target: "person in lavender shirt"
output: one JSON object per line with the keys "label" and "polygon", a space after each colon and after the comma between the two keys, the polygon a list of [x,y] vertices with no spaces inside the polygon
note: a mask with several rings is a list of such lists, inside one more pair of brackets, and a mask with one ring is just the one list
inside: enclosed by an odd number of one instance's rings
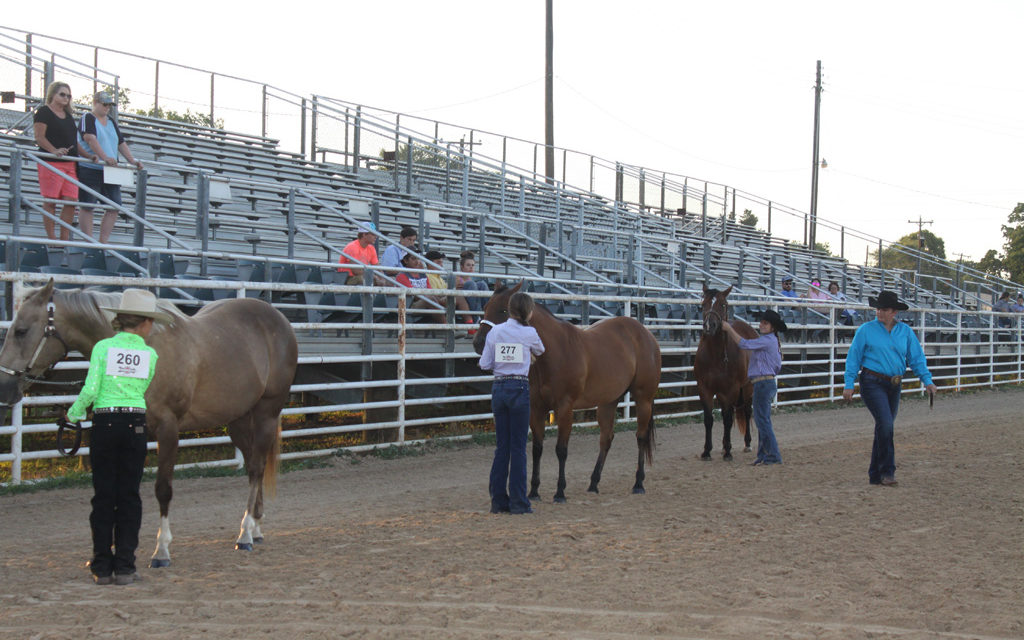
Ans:
{"label": "person in lavender shirt", "polygon": [[526,491],[526,448],[530,410],[530,392],[528,376],[533,356],[543,355],[545,348],[535,329],[529,323],[535,303],[527,293],[517,292],[509,300],[509,319],[495,326],[487,333],[479,364],[480,369],[493,371],[492,404],[496,433],[496,448],[489,479],[489,489],[491,500],[491,513],[525,514],[533,512]]}
{"label": "person in lavender shirt", "polygon": [[759,330],[760,336],[756,338],[741,338],[729,323],[723,323],[723,328],[732,340],[736,342],[740,348],[751,351],[748,369],[748,377],[753,384],[752,410],[758,433],[758,453],[753,465],[781,464],[782,460],[774,433],[771,418],[771,404],[777,392],[776,377],[781,369],[782,359],[780,333],[787,331],[787,326],[778,313],[773,310],[767,310],[760,315]]}

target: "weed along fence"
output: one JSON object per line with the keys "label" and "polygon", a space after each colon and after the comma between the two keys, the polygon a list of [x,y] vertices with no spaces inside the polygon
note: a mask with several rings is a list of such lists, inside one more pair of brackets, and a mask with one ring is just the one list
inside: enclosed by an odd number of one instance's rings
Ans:
{"label": "weed along fence", "polygon": [[[65,275],[51,276],[61,288],[134,286],[152,288],[188,312],[219,298],[257,296],[269,301],[290,319],[300,344],[299,368],[282,421],[282,460],[307,458],[448,439],[467,439],[491,429],[490,378],[477,368],[477,356],[454,307],[418,309],[412,303],[427,290],[247,281]],[[698,298],[664,297],[665,291],[646,290],[642,296],[574,295],[545,292],[539,282],[533,294],[537,301],[564,319],[585,325],[612,314],[636,316],[656,335],[663,350],[662,384],[654,405],[656,423],[699,415],[691,362],[702,329]],[[1000,313],[917,309],[901,314],[922,341],[936,382],[945,392],[1024,382],[1021,316],[1013,316],[1011,327],[999,326]],[[833,402],[841,397],[846,353],[855,328],[833,322],[843,308],[815,301],[815,310],[793,301],[731,299],[733,312],[751,322],[755,312],[769,304],[783,313],[791,330],[784,337],[784,367],[779,379],[778,406]],[[35,385],[0,424],[0,482],[14,484],[60,472],[56,418],[75,398],[88,363],[79,353],[56,366],[49,378],[68,386]],[[216,433],[184,433],[180,441],[180,467],[243,466],[224,429]],[[0,272],[0,280],[16,301],[26,287],[39,286],[49,274]],[[619,403],[619,420],[632,421],[635,410],[628,392]],[[593,411],[577,412],[577,426],[596,426]],[[917,378],[907,378],[903,393],[921,393]],[[431,290],[448,296],[488,295],[471,291]],[[333,268],[337,265],[310,263],[310,268]],[[871,309],[859,308],[861,318],[870,317]],[[12,322],[0,323],[5,335]],[[88,456],[87,445],[76,455]]]}

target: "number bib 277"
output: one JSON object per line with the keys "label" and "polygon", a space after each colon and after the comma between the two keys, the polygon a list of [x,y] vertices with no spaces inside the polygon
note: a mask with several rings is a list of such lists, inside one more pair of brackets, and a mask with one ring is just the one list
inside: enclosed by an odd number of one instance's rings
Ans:
{"label": "number bib 277", "polygon": [[145,379],[149,377],[150,367],[150,353],[146,351],[115,348],[108,350],[106,374],[110,375]]}
{"label": "number bib 277", "polygon": [[524,362],[524,345],[517,343],[497,343],[495,346],[495,361],[503,363],[520,363]]}

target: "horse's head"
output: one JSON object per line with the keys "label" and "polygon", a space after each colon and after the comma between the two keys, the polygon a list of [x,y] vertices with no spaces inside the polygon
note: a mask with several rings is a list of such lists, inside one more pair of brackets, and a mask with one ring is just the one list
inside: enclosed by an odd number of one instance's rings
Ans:
{"label": "horse's head", "polygon": [[54,284],[52,278],[46,285],[29,293],[20,306],[8,331],[0,352],[0,405],[13,405],[22,399],[24,390],[30,385],[29,377],[40,376],[67,354],[67,347],[57,333],[53,321],[54,313],[53,298]]}
{"label": "horse's head", "polygon": [[513,287],[498,286],[483,309],[483,319],[473,341],[473,347],[478,354],[482,354],[486,336],[492,326],[503,323],[508,319],[509,301],[513,294],[519,291],[523,285],[522,281]]}
{"label": "horse's head", "polygon": [[723,324],[728,321],[728,305],[727,298],[733,289],[732,285],[724,291],[719,291],[715,289],[708,289],[706,284],[703,288],[702,314],[703,318],[703,334],[709,336],[715,336],[720,332]]}

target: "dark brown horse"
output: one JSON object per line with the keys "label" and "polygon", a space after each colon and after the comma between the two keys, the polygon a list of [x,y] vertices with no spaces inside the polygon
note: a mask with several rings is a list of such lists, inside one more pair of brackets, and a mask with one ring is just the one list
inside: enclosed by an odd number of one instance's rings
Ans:
{"label": "dark brown horse", "polygon": [[731,430],[735,411],[740,432],[744,436],[745,450],[749,452],[751,439],[749,424],[751,415],[752,386],[748,379],[748,352],[739,348],[722,329],[722,324],[728,321],[734,330],[743,338],[755,338],[758,334],[748,323],[737,319],[729,321],[727,297],[732,292],[732,286],[722,292],[705,286],[703,290],[702,312],[703,316],[703,330],[694,361],[693,369],[703,413],[706,434],[704,449],[700,459],[711,460],[714,399],[717,395],[724,423],[723,446],[723,459],[731,461]]}
{"label": "dark brown horse", "polygon": [[[529,497],[537,499],[540,480],[539,469],[548,414],[553,410],[558,426],[556,452],[559,463],[559,475],[554,502],[565,502],[565,466],[568,442],[573,424],[573,410],[596,407],[600,433],[600,450],[588,490],[597,493],[603,467],[614,436],[613,430],[618,402],[628,390],[636,403],[638,458],[634,493],[644,493],[645,463],[653,460],[654,439],[653,402],[660,383],[661,357],[659,345],[649,330],[636,320],[628,317],[612,317],[584,329],[558,319],[538,304],[531,322],[545,346],[545,351],[530,369],[530,426],[533,438],[533,470]],[[489,327],[488,323],[500,324],[508,319],[509,299],[523,284],[510,288],[499,288],[492,296],[483,310],[485,320],[474,339],[474,349],[481,354]]]}
{"label": "dark brown horse", "polygon": [[[280,446],[280,412],[286,402],[297,364],[296,336],[286,318],[267,303],[251,298],[221,300],[206,306],[190,319],[170,303],[160,301],[160,309],[171,314],[174,322],[166,326],[157,325],[147,342],[159,354],[155,374],[146,394],[148,429],[158,442],[158,466],[155,492],[160,508],[161,521],[152,567],[169,566],[171,536],[168,513],[172,494],[172,480],[180,431],[216,430],[226,424],[232,442],[242,453],[249,480],[249,495],[236,548],[245,549],[262,540],[263,484],[273,489]],[[121,294],[73,290],[55,290],[52,282],[27,294],[17,313],[0,352],[0,404],[12,405],[20,401],[32,378],[40,376],[72,350],[89,357],[96,342],[113,334],[109,319],[99,307],[118,307]]]}

